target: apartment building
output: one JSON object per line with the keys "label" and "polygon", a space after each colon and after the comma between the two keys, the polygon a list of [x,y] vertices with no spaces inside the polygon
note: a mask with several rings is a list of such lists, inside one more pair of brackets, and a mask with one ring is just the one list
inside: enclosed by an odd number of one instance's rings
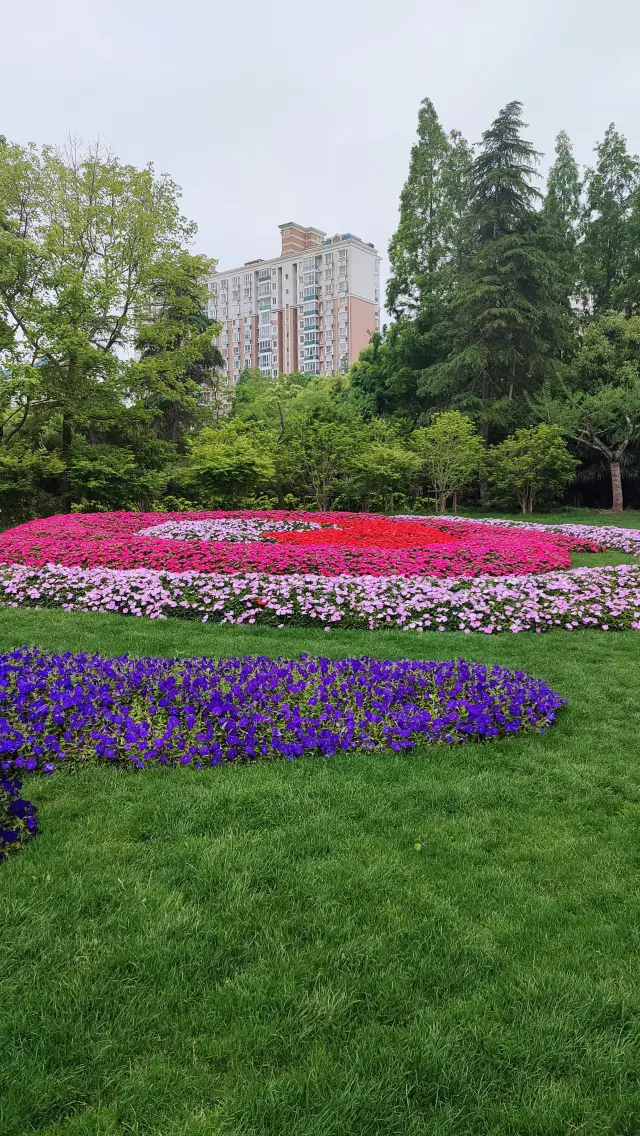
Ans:
{"label": "apartment building", "polygon": [[243,369],[254,368],[269,376],[298,371],[327,375],[345,372],[380,326],[380,258],[374,247],[348,232],[328,239],[322,230],[290,222],[281,225],[281,256],[270,260],[254,260],[234,269],[214,272],[209,279],[209,316],[223,325],[217,342],[225,364],[230,387],[234,385]]}

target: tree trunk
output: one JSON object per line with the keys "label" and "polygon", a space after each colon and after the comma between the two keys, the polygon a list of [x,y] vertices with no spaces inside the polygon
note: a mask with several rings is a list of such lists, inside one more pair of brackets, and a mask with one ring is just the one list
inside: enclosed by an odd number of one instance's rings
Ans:
{"label": "tree trunk", "polygon": [[61,434],[61,459],[66,464],[60,480],[60,490],[63,501],[63,507],[65,512],[70,512],[69,485],[69,470],[70,452],[72,437],[72,430],[68,415],[63,412]]}
{"label": "tree trunk", "polygon": [[620,465],[618,461],[610,461],[610,471],[612,487],[612,512],[619,513],[623,513],[623,498],[621,478]]}
{"label": "tree trunk", "polygon": [[457,514],[457,490],[455,490],[453,494],[453,510],[454,514]]}
{"label": "tree trunk", "polygon": [[276,491],[278,503],[278,510],[284,510],[285,508],[284,496],[281,477],[279,471],[276,471]]}
{"label": "tree trunk", "polygon": [[[481,420],[478,424],[479,433],[482,439],[485,448],[488,448],[489,442],[489,424],[488,420]],[[481,474],[479,481],[480,502],[484,504],[488,496],[488,482],[485,476]]]}

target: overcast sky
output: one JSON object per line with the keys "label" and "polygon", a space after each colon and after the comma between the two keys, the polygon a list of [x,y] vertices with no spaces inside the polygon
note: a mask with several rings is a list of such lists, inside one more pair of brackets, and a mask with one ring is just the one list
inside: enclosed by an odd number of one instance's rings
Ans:
{"label": "overcast sky", "polygon": [[505,102],[521,99],[532,142],[549,156],[558,129],[569,130],[579,162],[589,163],[594,145],[612,120],[625,135],[633,153],[640,150],[640,0],[379,0],[83,0],[1,0],[3,112],[0,131],[15,142],[62,142],[69,132],[108,143],[122,160],[141,166],[150,161],[182,185],[184,212],[198,223],[197,250],[219,258],[221,268],[280,253],[278,224],[292,219],[328,232],[352,231],[384,252],[396,224],[399,192],[405,179],[420,99],[430,96],[446,129],[457,127],[474,143]]}

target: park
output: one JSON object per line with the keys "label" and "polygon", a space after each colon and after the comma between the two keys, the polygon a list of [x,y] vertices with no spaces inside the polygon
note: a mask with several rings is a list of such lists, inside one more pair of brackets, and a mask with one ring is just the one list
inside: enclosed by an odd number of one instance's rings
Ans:
{"label": "park", "polygon": [[[543,180],[521,103],[484,88],[485,64],[463,118],[471,143],[423,97],[388,253],[385,313],[374,242],[286,222],[281,256],[251,259],[252,222],[277,185],[277,209],[325,208],[338,179],[373,228],[387,165],[398,181],[397,137],[379,110],[360,167],[331,182],[315,157],[302,190],[288,159],[268,178],[210,176],[200,214],[225,195],[208,238],[216,257],[194,250],[198,227],[183,214],[181,187],[149,161],[150,112],[121,160],[105,143],[0,141],[0,1133],[6,1136],[617,1136],[640,1131],[637,1061],[640,1032],[638,834],[640,785],[640,164],[620,129],[581,107],[593,152],[553,121],[555,144]],[[196,89],[178,130],[163,100],[176,63],[174,42],[162,86],[160,155],[186,135],[204,101]],[[243,134],[242,170],[259,134],[273,147],[287,131],[253,123]],[[210,84],[222,65],[216,23],[217,62],[188,70]],[[140,46],[122,89],[147,64]],[[195,172],[184,196],[190,210],[202,180]],[[216,242],[238,269],[218,271]],[[255,101],[280,114],[265,84]],[[37,113],[66,79],[60,68]],[[251,208],[232,215],[251,189]],[[459,105],[442,100],[453,123]]]}

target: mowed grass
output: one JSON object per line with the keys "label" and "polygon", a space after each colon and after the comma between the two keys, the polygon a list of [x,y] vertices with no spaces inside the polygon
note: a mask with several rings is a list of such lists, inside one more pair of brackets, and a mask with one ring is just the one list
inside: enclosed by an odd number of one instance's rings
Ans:
{"label": "mowed grass", "polygon": [[0,610],[0,645],[144,654],[352,654],[473,659],[526,669],[544,678],[570,701],[552,730],[544,736],[453,749],[432,748],[203,771],[129,773],[107,768],[28,781],[28,795],[39,804],[43,833],[20,855],[0,866],[0,1134],[8,1136],[464,1136],[632,1135],[640,1130],[640,813],[640,635],[589,632],[486,637],[480,635],[282,631],[209,627],[181,622]]}

